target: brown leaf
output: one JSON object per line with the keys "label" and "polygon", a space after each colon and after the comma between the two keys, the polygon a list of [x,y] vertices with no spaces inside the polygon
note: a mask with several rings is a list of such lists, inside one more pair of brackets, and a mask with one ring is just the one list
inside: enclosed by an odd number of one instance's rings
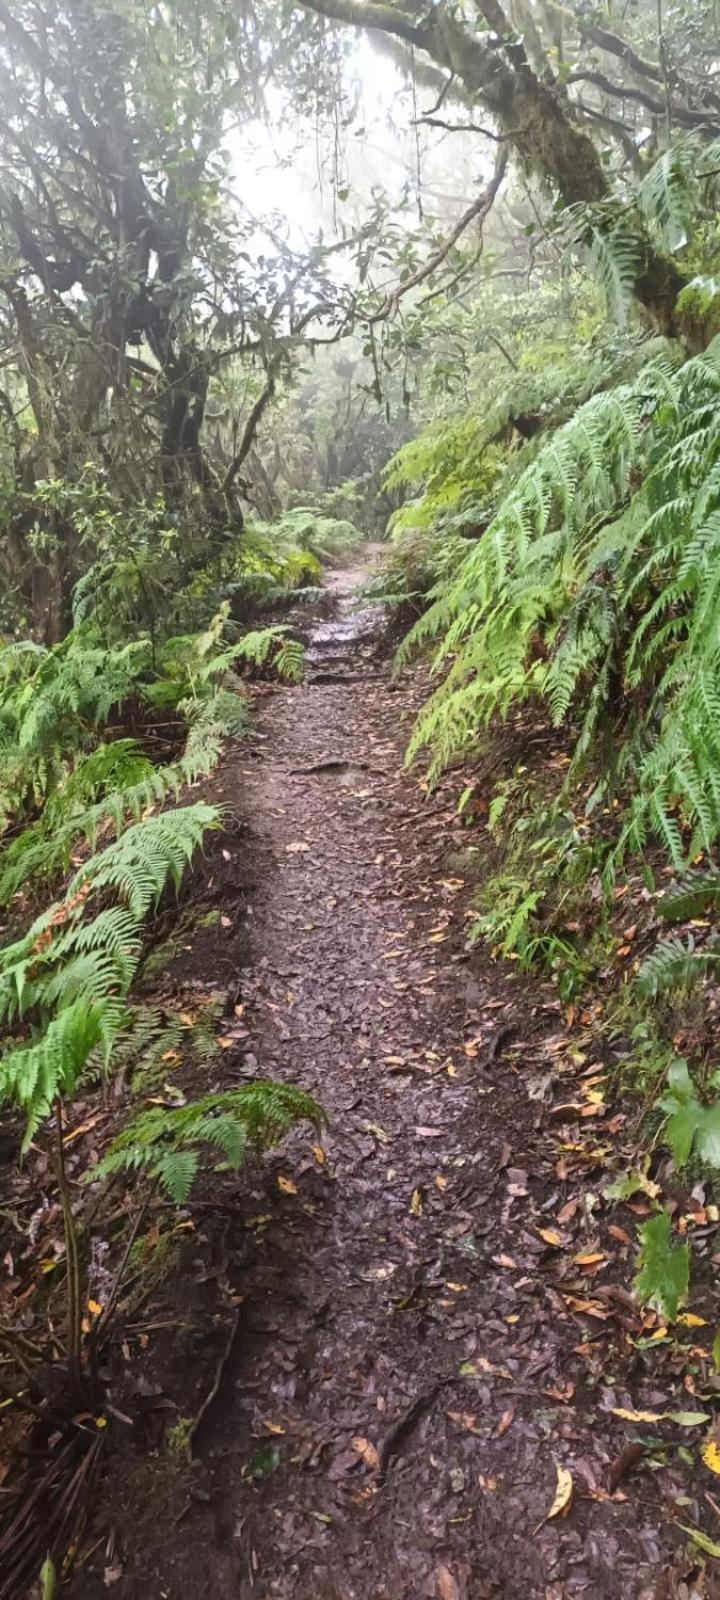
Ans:
{"label": "brown leaf", "polygon": [[512,1405],[503,1414],[499,1422],[495,1431],[496,1437],[502,1437],[509,1429],[514,1419],[515,1411]]}
{"label": "brown leaf", "polygon": [[453,1575],[449,1568],[443,1564],[435,1568],[435,1579],[437,1600],[460,1600],[460,1591]]}
{"label": "brown leaf", "polygon": [[613,1462],[610,1466],[608,1473],[609,1491],[613,1493],[622,1480],[643,1458],[645,1454],[645,1446],[637,1441],[628,1445]]}
{"label": "brown leaf", "polygon": [[555,1230],[547,1228],[539,1228],[536,1230],[545,1243],[554,1248],[561,1248],[564,1242],[563,1236]]}
{"label": "brown leaf", "polygon": [[380,1458],[377,1448],[367,1439],[363,1437],[355,1437],[352,1442],[354,1449],[371,1471],[378,1471],[380,1468]]}

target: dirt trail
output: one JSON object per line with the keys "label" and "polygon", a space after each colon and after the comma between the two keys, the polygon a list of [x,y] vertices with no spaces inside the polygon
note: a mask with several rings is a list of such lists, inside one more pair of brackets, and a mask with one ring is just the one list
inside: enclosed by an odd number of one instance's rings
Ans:
{"label": "dirt trail", "polygon": [[[230,1062],[231,1075],[284,1075],[317,1093],[331,1121],[321,1150],[299,1135],[270,1163],[226,1240],[230,1278],[242,1299],[238,1333],[197,1444],[205,1475],[174,1525],[156,1529],[129,1558],[116,1594],[193,1600],[197,1592],[234,1600],[478,1600],[488,1597],[657,1596],[668,1593],[658,1579],[660,1510],[649,1474],[625,1501],[607,1501],[607,1469],[626,1441],[608,1406],[633,1403],[625,1388],[594,1387],[591,1341],[609,1329],[570,1311],[554,1279],[557,1253],[538,1236],[573,1191],[557,1176],[557,1139],[538,1097],[536,1056],[552,1050],[563,1025],[551,995],[534,994],[522,1020],[499,970],[462,950],[464,887],[445,852],[462,844],[450,798],[426,795],[401,768],[413,693],[397,688],[377,651],[377,616],[352,617],[341,594],[340,617],[313,630],[307,684],[261,695],[256,744],[227,759],[219,788],[249,822],[231,849],[250,855],[257,889],[248,906],[249,953],[237,980],[247,1038]],[[576,1496],[569,1518],[546,1522],[560,1464],[573,1470]],[[578,1214],[578,1251],[591,1230]]]}

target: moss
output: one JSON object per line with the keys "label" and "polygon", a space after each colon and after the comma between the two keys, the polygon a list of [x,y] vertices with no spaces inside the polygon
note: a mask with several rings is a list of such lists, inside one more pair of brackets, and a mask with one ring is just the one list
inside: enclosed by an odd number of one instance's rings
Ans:
{"label": "moss", "polygon": [[703,350],[720,331],[720,279],[708,276],[697,276],[682,290],[677,300],[677,314],[681,333],[693,350]]}
{"label": "moss", "polygon": [[188,1461],[190,1457],[194,1423],[192,1418],[181,1416],[175,1424],[168,1429],[165,1438],[166,1448],[170,1454],[181,1460]]}

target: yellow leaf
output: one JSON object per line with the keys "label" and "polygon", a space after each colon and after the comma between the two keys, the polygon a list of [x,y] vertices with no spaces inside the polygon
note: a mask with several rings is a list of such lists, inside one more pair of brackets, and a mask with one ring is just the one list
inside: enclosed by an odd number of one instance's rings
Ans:
{"label": "yellow leaf", "polygon": [[285,1194],[294,1195],[298,1193],[297,1187],[293,1180],[281,1175],[277,1181],[279,1189]]}
{"label": "yellow leaf", "polygon": [[573,1494],[573,1479],[569,1470],[557,1465],[557,1483],[555,1497],[545,1520],[550,1520],[566,1514],[570,1507]]}
{"label": "yellow leaf", "polygon": [[607,1258],[604,1253],[588,1251],[576,1254],[573,1258],[574,1263],[580,1266],[586,1266],[595,1265],[604,1262]]}
{"label": "yellow leaf", "polygon": [[380,1460],[378,1452],[375,1446],[366,1438],[356,1437],[352,1442],[354,1448],[368,1467],[375,1471],[379,1470],[380,1464]]}
{"label": "yellow leaf", "polygon": [[537,1231],[542,1239],[549,1245],[555,1248],[561,1248],[564,1242],[562,1236],[556,1230],[540,1228]]}
{"label": "yellow leaf", "polygon": [[322,1146],[318,1144],[312,1146],[312,1152],[317,1163],[322,1166],[326,1161],[326,1153]]}
{"label": "yellow leaf", "polygon": [[416,1217],[421,1217],[423,1210],[422,1190],[418,1187],[413,1192],[410,1207],[410,1214]]}
{"label": "yellow leaf", "polygon": [[714,1440],[710,1440],[703,1445],[701,1453],[705,1465],[715,1474],[720,1476],[720,1445]]}
{"label": "yellow leaf", "polygon": [[103,1306],[94,1299],[88,1299],[87,1306],[92,1315],[96,1317],[102,1314]]}
{"label": "yellow leaf", "polygon": [[693,1313],[688,1312],[680,1315],[676,1318],[677,1322],[687,1327],[694,1327],[707,1326],[707,1320]]}
{"label": "yellow leaf", "polygon": [[94,1418],[97,1429],[102,1429],[106,1428],[108,1424],[107,1419],[103,1416],[98,1416]]}
{"label": "yellow leaf", "polygon": [[654,1423],[665,1419],[667,1413],[658,1413],[651,1411],[639,1411],[622,1408],[611,1408],[613,1415],[632,1422],[641,1422]]}

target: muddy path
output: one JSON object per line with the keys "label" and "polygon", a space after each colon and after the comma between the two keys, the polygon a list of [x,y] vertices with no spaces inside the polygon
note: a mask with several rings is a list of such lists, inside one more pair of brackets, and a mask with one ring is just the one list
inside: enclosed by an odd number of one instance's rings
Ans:
{"label": "muddy path", "polygon": [[[321,1145],[298,1133],[263,1170],[240,1179],[245,1191],[222,1236],[236,1319],[195,1444],[195,1461],[172,1499],[154,1477],[118,1490],[132,1510],[112,1585],[117,1596],[250,1600],[485,1600],[490,1597],[641,1597],[712,1592],[674,1587],[688,1565],[656,1476],[626,1454],[632,1431],[610,1413],[654,1393],[652,1370],[629,1344],[630,1311],[576,1259],[603,1253],[602,1225],[581,1200],[596,1175],[591,1154],[573,1158],[589,1128],[578,1121],[593,1049],[571,1055],[563,1016],[551,991],[521,989],[483,954],[464,949],[468,894],[453,787],[429,797],[401,765],[418,685],[397,686],[378,647],[378,616],[351,610],[355,573],[339,578],[339,614],[312,631],[306,684],[259,693],[257,736],[228,757],[213,791],[245,819],[224,847],[226,885],[243,884],[242,905],[220,945],[198,935],[192,965],[229,968],[238,1008],[226,1058],[230,1082],[261,1073],[298,1081],[321,1099],[330,1121]],[[567,1516],[547,1520],[560,1466],[572,1472],[575,1496]],[[632,1254],[614,1242],[612,1281],[627,1281]],[[91,1562],[75,1592],[96,1593]]]}

